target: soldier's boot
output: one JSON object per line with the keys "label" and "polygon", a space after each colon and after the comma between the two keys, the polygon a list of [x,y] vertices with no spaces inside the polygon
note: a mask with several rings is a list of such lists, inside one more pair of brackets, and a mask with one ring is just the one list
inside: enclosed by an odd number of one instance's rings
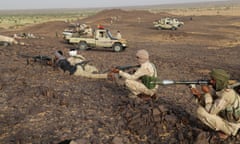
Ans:
{"label": "soldier's boot", "polygon": [[141,93],[143,94],[139,94],[138,97],[141,98],[141,99],[146,101],[151,100],[151,99],[157,97],[154,95],[152,96],[148,95]]}
{"label": "soldier's boot", "polygon": [[138,96],[131,93],[128,95],[129,98],[134,99],[138,98]]}

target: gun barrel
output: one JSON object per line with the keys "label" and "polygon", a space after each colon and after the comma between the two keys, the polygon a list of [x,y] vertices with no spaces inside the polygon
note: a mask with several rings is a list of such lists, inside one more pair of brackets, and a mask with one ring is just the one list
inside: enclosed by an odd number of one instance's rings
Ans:
{"label": "gun barrel", "polygon": [[211,82],[208,80],[198,80],[196,81],[176,81],[175,84],[201,84],[199,85],[204,84],[208,84]]}
{"label": "gun barrel", "polygon": [[161,85],[165,85],[180,84],[187,84],[185,85],[194,84],[201,84],[199,85],[204,84],[208,84],[211,82],[208,80],[204,80],[190,81],[180,81],[166,80],[161,80],[163,81],[160,81],[150,82],[153,83]]}
{"label": "gun barrel", "polygon": [[117,66],[116,68],[120,70],[124,70],[122,71],[127,70],[133,68],[137,68],[141,66],[139,65],[128,65],[126,66]]}
{"label": "gun barrel", "polygon": [[154,81],[150,82],[153,83],[161,85],[168,85],[175,84],[175,81],[169,80],[163,80],[161,81]]}

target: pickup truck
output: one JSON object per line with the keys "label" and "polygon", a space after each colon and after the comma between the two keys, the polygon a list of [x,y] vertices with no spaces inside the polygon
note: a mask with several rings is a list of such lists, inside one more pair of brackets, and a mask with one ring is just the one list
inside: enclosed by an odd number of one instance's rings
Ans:
{"label": "pickup truck", "polygon": [[81,36],[75,37],[73,36],[68,38],[68,43],[77,46],[77,48],[81,50],[85,50],[91,48],[109,48],[113,50],[115,52],[119,52],[125,50],[126,47],[127,49],[127,40],[123,39],[118,39],[112,36],[111,32],[107,29],[95,29],[92,36]]}
{"label": "pickup truck", "polygon": [[159,29],[157,30],[165,29],[172,30],[176,30],[180,27],[184,25],[184,22],[177,20],[179,19],[174,18],[170,18],[166,17],[168,18],[162,18],[158,20],[153,22],[155,28]]}

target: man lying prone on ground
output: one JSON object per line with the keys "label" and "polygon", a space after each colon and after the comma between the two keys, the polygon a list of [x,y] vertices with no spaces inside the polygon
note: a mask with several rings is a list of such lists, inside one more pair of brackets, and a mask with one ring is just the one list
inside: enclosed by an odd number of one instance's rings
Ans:
{"label": "man lying prone on ground", "polygon": [[70,56],[68,59],[64,57],[62,51],[56,51],[55,54],[55,64],[56,66],[61,68],[64,72],[67,71],[69,71],[70,75],[83,76],[83,77],[92,78],[98,78],[107,79],[107,74],[100,74],[98,73],[98,69],[94,66],[90,65],[86,59],[82,56],[78,54],[77,55],[77,50],[73,49],[72,48],[69,52]]}

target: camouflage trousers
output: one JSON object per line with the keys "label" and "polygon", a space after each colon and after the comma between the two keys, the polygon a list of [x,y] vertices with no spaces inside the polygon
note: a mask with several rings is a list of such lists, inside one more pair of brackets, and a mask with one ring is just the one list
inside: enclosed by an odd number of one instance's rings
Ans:
{"label": "camouflage trousers", "polygon": [[155,94],[157,90],[157,87],[153,89],[149,89],[142,83],[138,81],[134,80],[130,80],[126,79],[125,84],[130,91],[135,95],[137,96],[139,94],[144,94],[149,95],[151,96]]}
{"label": "camouflage trousers", "polygon": [[238,130],[240,127],[240,123],[233,123],[226,120],[217,115],[208,113],[203,106],[199,106],[197,110],[197,117],[205,124],[211,128],[217,131],[221,131],[228,135],[232,135],[235,136],[237,134]]}
{"label": "camouflage trousers", "polygon": [[98,70],[96,67],[89,65],[84,66],[86,67],[78,66],[77,65],[77,69],[75,73],[74,74],[74,75],[79,76],[87,77],[87,78],[102,79],[107,79],[107,74],[98,74],[98,72],[97,74]]}

